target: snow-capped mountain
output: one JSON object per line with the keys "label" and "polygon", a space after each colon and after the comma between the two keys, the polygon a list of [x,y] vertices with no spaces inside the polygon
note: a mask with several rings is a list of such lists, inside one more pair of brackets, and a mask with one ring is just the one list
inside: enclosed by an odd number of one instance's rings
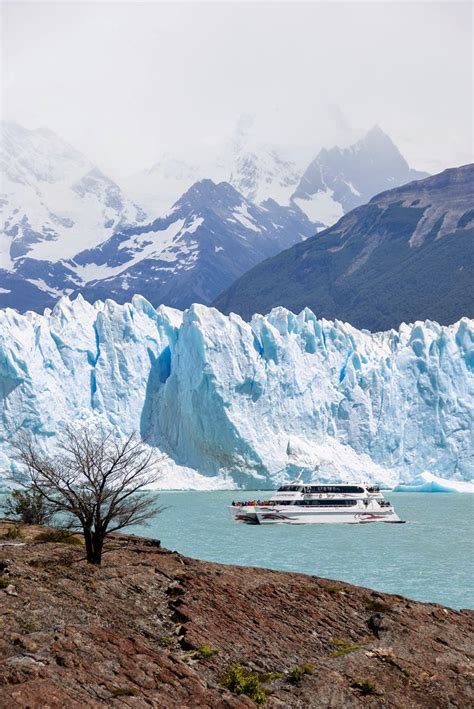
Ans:
{"label": "snow-capped mountain", "polygon": [[[291,196],[298,183],[300,173],[296,164],[283,158],[276,150],[269,147],[255,152],[250,150],[237,155],[232,170],[229,181],[235,188],[250,200],[260,204],[271,198],[281,205],[289,205]],[[319,218],[313,221],[320,222]]]}
{"label": "snow-capped mountain", "polygon": [[323,151],[299,181],[301,170],[271,146],[261,144],[252,133],[252,118],[242,117],[232,138],[213,156],[205,159],[197,166],[169,155],[127,184],[139,204],[144,204],[151,219],[90,161],[49,130],[29,131],[15,124],[4,123],[1,158],[2,180],[0,239],[0,305],[39,310],[52,306],[59,296],[83,291],[89,299],[112,297],[123,303],[134,291],[146,295],[153,304],[164,303],[186,308],[192,301],[209,303],[238,277],[264,259],[316,233],[326,223],[333,221],[351,204],[350,196],[358,192],[358,200],[386,183],[406,179],[412,173],[390,139],[377,128],[351,149]]}
{"label": "snow-capped mountain", "polygon": [[[165,152],[150,168],[122,179],[121,183],[127,194],[144,208],[150,221],[167,213],[175,202],[196,182],[205,178],[215,178],[214,173],[204,167],[173,156]],[[222,179],[222,175],[218,175],[217,179]]]}
{"label": "snow-capped mountain", "polygon": [[271,486],[302,468],[309,478],[318,464],[321,479],[368,479],[392,485],[425,471],[454,480],[471,479],[474,463],[472,364],[473,360],[474,322],[466,319],[446,328],[428,320],[374,335],[338,321],[319,320],[307,308],[297,316],[281,307],[246,324],[239,316],[224,316],[215,310],[196,304],[183,313],[163,306],[156,310],[138,295],[128,304],[61,300],[50,313],[20,315],[12,310],[0,311],[0,469],[9,470],[8,442],[18,429],[32,430],[51,446],[60,427],[71,419],[110,423],[125,434],[134,431],[167,454],[163,487]]}
{"label": "snow-capped mountain", "polygon": [[8,270],[16,259],[26,257],[54,261],[73,256],[80,249],[91,247],[106,239],[117,227],[144,221],[145,213],[123,194],[120,188],[83,155],[48,129],[28,130],[14,123],[2,123],[1,131],[0,168],[2,176],[0,195],[0,266]]}
{"label": "snow-capped mountain", "polygon": [[448,325],[463,316],[474,317],[473,270],[474,210],[473,205],[474,164],[450,169],[438,174],[379,194],[367,204],[355,209],[330,228],[258,265],[239,279],[212,303],[223,312],[235,312],[249,320],[255,312],[266,313],[276,306],[281,305],[297,311],[306,306],[310,307],[321,316],[349,321],[356,326],[374,331],[398,326],[402,322],[431,319]]}
{"label": "snow-capped mountain", "polygon": [[232,136],[195,163],[186,156],[178,157],[165,153],[148,169],[120,181],[128,195],[145,208],[150,218],[162,216],[195,182],[209,178],[215,182],[228,182],[249,201],[260,204],[271,198],[283,206],[289,206],[290,198],[298,184],[303,169],[289,159],[273,146],[258,141],[253,134],[253,116],[244,115],[239,120]]}
{"label": "snow-capped mountain", "polygon": [[16,308],[21,311],[29,309],[41,312],[46,307],[51,307],[61,295],[81,292],[89,300],[112,298],[122,303],[135,293],[143,294],[155,305],[163,304],[184,308],[195,302],[209,303],[241,275],[264,259],[312,235],[316,228],[298,208],[282,207],[270,199],[259,207],[248,201],[226,182],[216,184],[209,180],[203,180],[193,185],[174,205],[168,214],[149,224],[120,229],[99,245],[79,252],[71,258],[53,262],[20,257],[9,271],[0,269],[0,306]]}
{"label": "snow-capped mountain", "polygon": [[120,302],[128,300],[131,294],[139,292],[156,305],[163,304],[184,308],[194,302],[209,303],[239,276],[258,262],[307,237],[314,233],[315,227],[300,210],[282,207],[270,200],[259,206],[251,203],[226,182],[216,184],[210,180],[203,180],[193,185],[174,205],[170,213],[148,225],[119,231],[98,247],[79,253],[70,264],[86,285],[79,289],[88,300],[111,297]]}
{"label": "snow-capped mountain", "polygon": [[249,200],[259,204],[270,198],[283,206],[293,205],[302,209],[311,221],[328,227],[353,208],[365,203],[380,192],[427,176],[427,173],[412,170],[391,139],[377,125],[351,147],[322,149],[314,160],[306,167],[291,159],[274,146],[263,143],[255,138],[252,129],[252,117],[242,116],[232,137],[211,155],[195,164],[186,159],[178,159],[166,154],[149,169],[122,181],[127,192],[139,203],[145,206],[150,216],[160,216],[197,180],[208,178],[218,182],[227,181]]}
{"label": "snow-capped mountain", "polygon": [[330,226],[345,214],[354,208],[369,201],[372,197],[384,191],[428,176],[428,174],[411,169],[389,136],[384,133],[379,126],[374,126],[364,138],[347,148],[334,147],[330,149],[323,148],[303,174],[291,198],[307,215],[312,220],[322,221],[326,226]]}

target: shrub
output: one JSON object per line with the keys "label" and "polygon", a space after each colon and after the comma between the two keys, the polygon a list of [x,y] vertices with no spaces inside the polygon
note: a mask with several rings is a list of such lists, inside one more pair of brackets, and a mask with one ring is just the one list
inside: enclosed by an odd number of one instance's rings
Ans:
{"label": "shrub", "polygon": [[366,610],[371,611],[381,612],[390,610],[390,607],[384,602],[375,598],[370,598],[372,599],[368,599],[365,605]]}
{"label": "shrub", "polygon": [[5,502],[5,510],[7,514],[15,517],[25,524],[35,524],[40,525],[45,524],[50,521],[53,515],[51,507],[44,497],[39,492],[32,490],[13,490]]}
{"label": "shrub", "polygon": [[244,669],[239,663],[231,665],[221,684],[232,692],[237,695],[243,695],[247,696],[257,704],[265,704],[268,692],[261,685],[261,679],[256,673],[252,673]]}
{"label": "shrub", "polygon": [[293,668],[288,674],[287,678],[290,683],[294,684],[298,684],[302,681],[303,677],[307,674],[311,674],[314,670],[314,666],[308,663],[303,665]]}
{"label": "shrub", "polygon": [[0,589],[4,589],[8,587],[6,586],[9,586],[11,582],[8,578],[4,576],[0,576]]}
{"label": "shrub", "polygon": [[340,585],[322,585],[321,588],[329,593],[334,594],[344,590],[344,587]]}
{"label": "shrub", "polygon": [[83,545],[82,540],[74,535],[72,532],[62,529],[54,529],[50,530],[46,530],[35,537],[35,541],[42,543],[60,543],[79,546]]}
{"label": "shrub", "polygon": [[168,647],[174,644],[174,641],[172,637],[167,635],[163,635],[159,640],[159,643],[164,647]]}
{"label": "shrub", "polygon": [[269,682],[276,680],[281,679],[285,676],[284,673],[276,671],[275,671],[263,674],[259,674],[259,678],[262,683]]}
{"label": "shrub", "polygon": [[344,640],[337,639],[333,639],[332,643],[335,648],[330,654],[331,657],[338,657],[346,655],[357,650],[361,648],[366,643],[352,643],[348,641]]}
{"label": "shrub", "polygon": [[211,657],[218,652],[218,651],[208,644],[204,644],[195,651],[195,654],[201,657],[202,658],[207,658]]}
{"label": "shrub", "polygon": [[369,680],[365,679],[363,680],[353,680],[351,683],[351,687],[360,691],[364,695],[371,695],[377,693],[377,689],[375,684]]}
{"label": "shrub", "polygon": [[3,538],[8,540],[12,540],[19,539],[23,538],[24,536],[21,530],[18,526],[14,526],[9,528],[7,532],[4,534]]}

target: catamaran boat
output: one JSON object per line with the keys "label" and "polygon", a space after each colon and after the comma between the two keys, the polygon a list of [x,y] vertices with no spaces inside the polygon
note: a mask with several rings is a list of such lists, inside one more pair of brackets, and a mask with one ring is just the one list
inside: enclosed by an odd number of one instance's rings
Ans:
{"label": "catamaran boat", "polygon": [[234,521],[252,524],[273,524],[277,523],[294,524],[339,523],[369,523],[373,522],[402,523],[390,502],[385,499],[379,487],[368,483],[314,484],[305,484],[298,481],[283,485],[267,500],[255,500],[240,502],[233,502],[230,508]]}

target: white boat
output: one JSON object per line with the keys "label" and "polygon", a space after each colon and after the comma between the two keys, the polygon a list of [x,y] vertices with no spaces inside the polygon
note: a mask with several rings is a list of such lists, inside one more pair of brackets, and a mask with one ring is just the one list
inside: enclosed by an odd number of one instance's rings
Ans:
{"label": "white boat", "polygon": [[253,500],[241,502],[233,502],[230,510],[234,521],[252,524],[273,524],[277,523],[292,524],[347,523],[351,524],[379,522],[392,523],[402,523],[390,502],[385,499],[379,487],[368,483],[339,483],[335,484],[315,483],[305,484],[298,481],[280,486],[268,500]]}

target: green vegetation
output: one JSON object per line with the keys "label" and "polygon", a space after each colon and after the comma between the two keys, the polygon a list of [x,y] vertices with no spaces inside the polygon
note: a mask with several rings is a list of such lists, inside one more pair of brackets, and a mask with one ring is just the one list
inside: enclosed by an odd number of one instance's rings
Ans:
{"label": "green vegetation", "polygon": [[222,680],[221,685],[225,687],[235,694],[247,696],[257,704],[265,704],[269,692],[261,684],[261,679],[259,675],[248,671],[239,664],[236,663],[231,665],[228,671]]}
{"label": "green vegetation", "polygon": [[329,593],[333,594],[338,593],[344,590],[344,587],[340,585],[323,585],[320,587]]}
{"label": "green vegetation", "polygon": [[288,674],[287,679],[289,683],[295,684],[299,684],[302,680],[306,674],[312,674],[314,670],[314,665],[307,663],[300,666],[293,668]]}
{"label": "green vegetation", "polygon": [[11,582],[8,578],[4,576],[0,576],[0,589],[4,589],[8,587],[6,586],[9,586]]}
{"label": "green vegetation", "polygon": [[166,635],[160,637],[159,642],[163,647],[168,647],[174,644],[174,640],[172,636]]}
{"label": "green vegetation", "polygon": [[281,679],[285,676],[284,673],[276,671],[258,675],[261,682],[264,683],[274,681],[280,679]]}
{"label": "green vegetation", "polygon": [[376,686],[372,681],[365,679],[361,680],[353,680],[351,683],[351,687],[360,691],[361,694],[366,695],[370,695],[377,694],[377,690]]}
{"label": "green vegetation", "polygon": [[459,228],[463,228],[467,226],[470,222],[474,220],[474,209],[471,209],[464,213],[460,218],[457,224],[458,229]]}
{"label": "green vegetation", "polygon": [[441,225],[438,221],[417,248],[410,247],[410,239],[423,217],[425,208],[415,206],[416,198],[408,208],[402,205],[394,189],[393,202],[386,207],[374,202],[361,207],[355,215],[342,217],[349,230],[336,225],[259,264],[235,281],[229,289],[220,294],[214,303],[222,312],[236,312],[249,319],[254,312],[267,313],[276,305],[282,305],[296,313],[308,306],[320,317],[344,320],[359,328],[367,328],[374,332],[396,327],[402,322],[412,322],[429,318],[442,323],[453,323],[463,316],[473,316],[473,305],[470,270],[467,265],[472,248],[474,211],[471,207],[467,190],[464,186],[459,193],[466,202],[466,210],[455,228],[441,238],[435,238]]}
{"label": "green vegetation", "polygon": [[46,530],[35,537],[35,541],[41,543],[59,543],[78,546],[83,546],[83,541],[68,530],[58,529],[52,529],[50,530]]}
{"label": "green vegetation", "polygon": [[194,654],[202,658],[207,658],[211,657],[217,653],[218,651],[208,644],[203,644],[203,645],[196,649],[195,653]]}
{"label": "green vegetation", "polygon": [[365,642],[361,643],[352,643],[348,641],[340,639],[333,639],[332,643],[335,648],[331,653],[330,651],[330,657],[340,657],[346,655],[359,649],[368,643]]}

